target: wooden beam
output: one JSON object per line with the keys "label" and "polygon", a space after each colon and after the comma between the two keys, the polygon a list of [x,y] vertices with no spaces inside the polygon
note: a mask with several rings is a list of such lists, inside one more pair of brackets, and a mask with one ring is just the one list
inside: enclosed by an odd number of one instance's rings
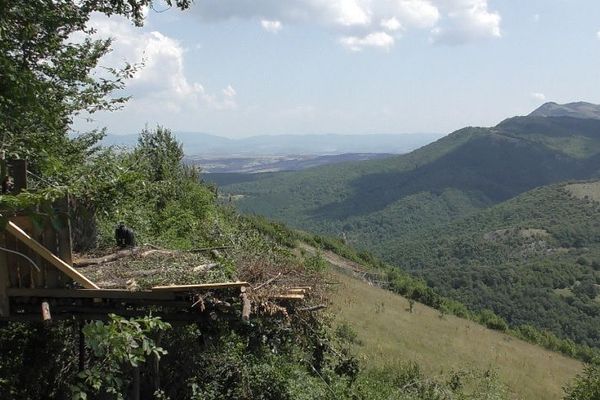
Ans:
{"label": "wooden beam", "polygon": [[97,285],[87,278],[64,261],[48,250],[48,249],[32,238],[18,226],[10,220],[6,226],[6,231],[13,235],[31,249],[79,284],[88,289],[100,289]]}
{"label": "wooden beam", "polygon": [[184,291],[205,290],[216,289],[237,288],[250,286],[248,282],[239,282],[232,282],[214,283],[202,284],[180,285],[162,286],[158,286],[152,287],[152,291],[165,291],[180,292]]}
{"label": "wooden beam", "polygon": [[130,300],[134,299],[147,300],[175,300],[175,295],[171,292],[133,291],[122,289],[50,289],[36,288],[32,289],[28,288],[7,288],[7,293],[8,297],[29,297],[52,298],[91,298],[114,299]]}

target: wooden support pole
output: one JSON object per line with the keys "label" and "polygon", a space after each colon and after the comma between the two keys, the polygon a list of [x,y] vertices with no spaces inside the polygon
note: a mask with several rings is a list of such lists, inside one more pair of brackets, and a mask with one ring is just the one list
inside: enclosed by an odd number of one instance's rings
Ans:
{"label": "wooden support pole", "polygon": [[140,400],[140,368],[138,367],[134,367],[133,369],[132,392],[132,400]]}
{"label": "wooden support pole", "polygon": [[[159,391],[160,389],[160,357],[158,354],[154,354],[153,361],[153,365],[154,391],[155,393]],[[159,331],[157,336],[156,343],[157,346],[160,346],[162,338],[163,332]]]}
{"label": "wooden support pole", "polygon": [[246,292],[246,287],[241,287],[240,290],[241,292],[240,297],[242,301],[242,320],[247,322],[250,318],[251,308],[251,303]]}
{"label": "wooden support pole", "polygon": [[[8,269],[7,256],[4,251],[0,251],[0,317],[7,317],[10,315],[9,300],[7,290],[10,285],[9,273]],[[6,235],[4,232],[0,232],[0,247],[6,247],[6,243],[5,239]]]}
{"label": "wooden support pole", "polygon": [[85,368],[85,338],[84,334],[83,329],[85,322],[83,321],[79,321],[77,322],[78,332],[78,336],[79,342],[78,344],[79,372],[82,372]]}
{"label": "wooden support pole", "polygon": [[99,289],[99,287],[87,278],[64,261],[48,250],[48,249],[32,238],[18,226],[10,220],[6,227],[6,231],[10,233],[43,258],[85,288],[92,289]]}
{"label": "wooden support pole", "polygon": [[10,162],[11,163],[14,182],[13,194],[18,194],[23,190],[27,189],[27,160],[14,160]]}
{"label": "wooden support pole", "polygon": [[50,307],[48,302],[44,301],[41,305],[42,318],[43,322],[47,324],[51,323],[51,319]]}

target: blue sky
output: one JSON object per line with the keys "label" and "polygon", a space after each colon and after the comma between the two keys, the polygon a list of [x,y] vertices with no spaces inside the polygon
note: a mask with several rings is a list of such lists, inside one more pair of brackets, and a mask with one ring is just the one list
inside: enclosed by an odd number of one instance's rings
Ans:
{"label": "blue sky", "polygon": [[491,126],[509,116],[526,114],[545,101],[567,102],[581,100],[600,103],[600,1],[594,0],[260,0],[197,0],[189,11],[170,10],[160,13],[149,9],[145,26],[137,29],[122,19],[97,16],[91,21],[101,35],[114,37],[114,51],[103,61],[103,65],[118,65],[125,60],[135,63],[143,59],[145,66],[124,90],[133,98],[120,112],[94,114],[92,123],[75,122],[74,129],[106,126],[110,133],[136,133],[146,124],[162,124],[176,131],[197,131],[232,137],[242,137],[261,134],[376,133],[449,132],[467,125]]}

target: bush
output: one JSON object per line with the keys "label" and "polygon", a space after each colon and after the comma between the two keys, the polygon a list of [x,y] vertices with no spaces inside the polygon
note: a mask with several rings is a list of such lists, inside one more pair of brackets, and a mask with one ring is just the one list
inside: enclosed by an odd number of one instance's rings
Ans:
{"label": "bush", "polygon": [[572,384],[565,389],[566,395],[564,399],[567,400],[596,400],[600,399],[600,366],[596,365],[587,365],[584,370],[583,373],[577,376]]}
{"label": "bush", "polygon": [[487,327],[494,330],[503,331],[503,332],[508,330],[508,325],[504,319],[500,317],[490,310],[482,310],[479,316],[479,322],[483,324]]}

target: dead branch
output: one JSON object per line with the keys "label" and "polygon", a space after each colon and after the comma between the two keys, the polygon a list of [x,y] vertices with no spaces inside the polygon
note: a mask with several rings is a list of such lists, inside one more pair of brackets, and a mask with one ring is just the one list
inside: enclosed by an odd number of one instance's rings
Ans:
{"label": "dead branch", "polygon": [[265,283],[260,284],[254,288],[253,289],[254,291],[258,290],[267,285],[268,285],[278,278],[282,275],[280,271],[276,276],[271,278],[264,282]]}
{"label": "dead branch", "polygon": [[84,267],[94,265],[98,265],[111,262],[118,260],[122,258],[130,257],[138,255],[141,257],[146,257],[153,254],[171,255],[176,253],[172,251],[153,249],[144,251],[142,247],[137,247],[130,249],[120,250],[114,253],[106,255],[102,257],[87,259],[83,259],[75,261],[74,264],[75,267]]}

